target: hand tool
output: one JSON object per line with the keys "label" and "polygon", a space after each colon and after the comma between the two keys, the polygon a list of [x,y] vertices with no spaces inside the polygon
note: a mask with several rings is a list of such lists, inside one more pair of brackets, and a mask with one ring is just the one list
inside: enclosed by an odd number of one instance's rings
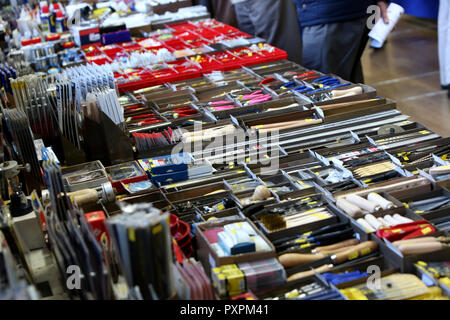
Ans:
{"label": "hand tool", "polygon": [[449,245],[438,241],[431,241],[427,242],[398,244],[397,243],[397,248],[401,251],[403,255],[407,255],[420,254],[433,252],[441,250],[450,247]]}
{"label": "hand tool", "polygon": [[360,196],[354,194],[350,194],[345,197],[346,200],[362,209],[371,213],[381,210],[381,206],[376,203],[367,200]]}
{"label": "hand tool", "polygon": [[420,201],[416,201],[407,203],[406,206],[418,213],[421,213],[428,212],[441,208],[446,207],[449,203],[450,205],[450,198],[449,198],[445,196],[441,196],[439,197],[433,197],[433,198]]}
{"label": "hand tool", "polygon": [[439,175],[446,174],[450,173],[450,166],[440,166],[438,167],[433,167],[429,169],[429,174],[434,175]]}
{"label": "hand tool", "polygon": [[313,239],[314,242],[314,238],[320,235],[326,234],[334,231],[342,229],[349,226],[350,225],[346,222],[341,222],[339,223],[325,226],[313,231],[302,234],[302,235],[284,238],[272,241],[274,245],[277,246],[289,241],[294,240],[298,238],[304,238],[302,239],[308,238]]}
{"label": "hand tool", "polygon": [[376,230],[377,230],[383,227],[383,226],[372,214],[368,214],[364,216],[364,219]]}
{"label": "hand tool", "polygon": [[376,234],[379,238],[383,238],[392,242],[394,241],[412,238],[421,236],[432,233],[437,230],[429,223],[425,220],[421,220],[419,221],[415,221],[408,223],[404,223],[393,226],[389,228],[382,228],[378,230]]}
{"label": "hand tool", "polygon": [[363,229],[368,233],[376,232],[376,228],[375,230],[365,219],[361,218],[360,218],[355,221],[364,228]]}
{"label": "hand tool", "polygon": [[395,206],[393,202],[387,200],[378,194],[374,192],[372,192],[367,195],[367,200],[371,201],[380,205],[382,209],[386,210],[390,209],[395,208]]}
{"label": "hand tool", "polygon": [[[305,278],[313,275],[316,273],[323,273],[328,271],[332,269],[336,264],[340,264],[344,265],[346,261],[352,261],[360,257],[362,258],[377,250],[378,246],[375,242],[371,241],[367,241],[343,251],[329,257],[319,260],[317,260],[311,263],[315,269],[299,272],[292,275],[287,279],[288,282]],[[293,260],[288,262],[294,262],[294,258]]]}
{"label": "hand tool", "polygon": [[397,246],[407,244],[423,243],[432,242],[448,242],[450,238],[442,236],[440,237],[433,237],[429,236],[427,237],[420,237],[412,239],[402,240],[398,240],[393,242],[394,245]]}
{"label": "hand tool", "polygon": [[334,244],[339,241],[347,240],[354,236],[354,231],[350,228],[345,228],[347,229],[335,231],[309,238],[302,238],[283,243],[284,244],[278,244],[276,247],[277,252],[283,252],[293,250],[308,250],[313,249],[321,245],[325,245]]}
{"label": "hand tool", "polygon": [[289,121],[271,124],[269,125],[261,125],[253,126],[252,129],[257,129],[259,133],[264,133],[289,129],[296,128],[313,125],[322,123],[324,121],[321,119],[305,119],[303,120]]}
{"label": "hand tool", "polygon": [[388,222],[383,218],[382,217],[378,217],[377,219],[378,221],[382,226],[383,227],[388,227],[392,226],[392,224]]}
{"label": "hand tool", "polygon": [[394,226],[401,223],[401,222],[395,219],[390,215],[385,215],[383,218],[384,220],[392,226]]}
{"label": "hand tool", "polygon": [[321,208],[318,208],[295,214],[282,216],[282,215],[276,213],[270,214],[266,214],[261,216],[260,220],[264,226],[268,231],[274,231],[284,229],[291,228],[321,220],[330,218],[334,216],[333,214],[327,211],[325,207]]}
{"label": "hand tool", "polygon": [[413,222],[413,220],[405,217],[398,214],[394,214],[393,217],[396,220],[402,223],[409,223]]}
{"label": "hand tool", "polygon": [[430,219],[428,220],[436,226],[437,226],[439,230],[448,230],[450,226],[450,216],[447,216],[443,217],[434,219]]}
{"label": "hand tool", "polygon": [[319,246],[312,250],[311,253],[316,254],[314,253],[319,253],[330,254],[334,252],[337,252],[337,250],[341,250],[351,246],[357,245],[360,242],[356,239],[352,238],[353,239],[350,239],[335,243],[330,245],[324,246]]}
{"label": "hand tool", "polygon": [[336,205],[338,208],[342,210],[349,215],[354,218],[358,217],[363,215],[361,208],[359,206],[355,205],[344,198],[342,197],[337,200]]}
{"label": "hand tool", "polygon": [[333,268],[333,264],[329,264],[327,265],[323,265],[314,269],[307,271],[300,272],[292,275],[287,278],[288,283],[289,282],[306,278],[312,276],[316,274],[320,274],[331,270]]}
{"label": "hand tool", "polygon": [[325,279],[328,282],[335,285],[345,282],[355,280],[366,277],[369,275],[367,273],[358,271],[353,271],[355,272],[336,273],[338,274],[332,273],[322,273],[322,275]]}
{"label": "hand tool", "polygon": [[359,168],[353,169],[354,173],[356,174],[358,178],[361,178],[371,176],[382,173],[394,170],[395,169],[394,164],[389,161],[385,161],[378,163],[374,164],[365,166]]}
{"label": "hand tool", "polygon": [[321,264],[337,264],[342,263],[348,260],[352,260],[357,258],[357,257],[366,255],[376,250],[378,246],[376,242],[371,241],[367,241],[361,243],[357,245],[348,247],[347,250],[341,251],[337,253],[330,256],[321,253],[313,254],[309,254],[289,253],[283,254],[278,258],[281,264],[286,268],[290,268],[316,261],[320,261]]}

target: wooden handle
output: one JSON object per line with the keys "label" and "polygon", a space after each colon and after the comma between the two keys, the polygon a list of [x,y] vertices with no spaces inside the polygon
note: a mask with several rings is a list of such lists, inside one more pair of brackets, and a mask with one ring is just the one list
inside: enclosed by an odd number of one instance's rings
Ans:
{"label": "wooden handle", "polygon": [[350,96],[361,94],[363,93],[363,89],[361,86],[357,86],[349,89],[341,90],[335,90],[331,91],[333,98],[341,98],[345,97]]}
{"label": "wooden handle", "polygon": [[270,132],[276,130],[282,130],[300,127],[306,126],[314,124],[318,124],[322,123],[322,119],[311,119],[307,120],[303,120],[291,122],[290,124],[280,123],[268,126],[257,130],[261,133],[263,133]]}
{"label": "wooden handle", "polygon": [[377,204],[373,202],[369,201],[365,199],[360,196],[353,194],[349,194],[351,195],[346,196],[346,200],[357,206],[362,209],[368,211],[372,213],[381,209],[380,205]]}
{"label": "wooden handle", "polygon": [[283,254],[278,258],[283,267],[288,268],[295,267],[304,264],[319,260],[327,256],[320,254],[309,254],[289,253],[285,253],[287,254]]}
{"label": "wooden handle", "polygon": [[374,232],[376,231],[367,221],[362,218],[360,218],[355,221],[368,233]]}
{"label": "wooden handle", "polygon": [[388,222],[383,218],[382,217],[378,217],[377,219],[380,224],[384,227],[388,227],[392,226],[392,224]]}
{"label": "wooden handle", "polygon": [[433,175],[442,174],[446,174],[450,173],[450,166],[446,165],[448,166],[433,167],[429,169],[429,174]]}
{"label": "wooden handle", "polygon": [[337,207],[342,210],[346,213],[353,218],[359,217],[363,215],[362,211],[359,207],[355,205],[343,198],[339,198],[336,203]]}
{"label": "wooden handle", "polygon": [[349,246],[337,249],[331,250],[324,250],[320,251],[320,253],[328,255],[335,255],[337,254],[345,251],[355,247],[355,245],[350,245],[352,246]]}
{"label": "wooden handle", "polygon": [[363,104],[369,102],[377,100],[375,99],[369,99],[367,100],[361,100],[350,102],[337,103],[333,104],[320,105],[320,108],[324,111],[332,109],[336,109],[340,108],[349,107],[355,105]]}
{"label": "wooden handle", "polygon": [[401,224],[396,220],[390,215],[385,215],[383,218],[384,220],[390,224],[392,225],[390,226],[396,226],[394,225]]}
{"label": "wooden handle", "polygon": [[383,225],[378,221],[376,217],[375,218],[372,214],[369,214],[365,215],[364,219],[376,230],[380,229]]}
{"label": "wooden handle", "polygon": [[97,190],[93,189],[84,189],[82,190],[77,191],[73,192],[67,194],[72,197],[73,197],[75,202],[79,205],[81,205],[89,203],[94,203],[98,201],[98,194]]}
{"label": "wooden handle", "polygon": [[287,280],[288,282],[305,278],[312,276],[316,273],[323,273],[328,271],[332,269],[333,265],[329,264],[328,265],[324,265],[315,269],[314,269],[307,271],[301,272],[294,274],[287,278]]}
{"label": "wooden handle", "polygon": [[440,250],[445,246],[441,243],[439,242],[429,241],[431,242],[415,243],[410,243],[402,244],[397,246],[398,248],[402,253],[404,255],[420,254],[432,252]]}
{"label": "wooden handle", "polygon": [[439,242],[439,238],[431,237],[420,237],[411,239],[403,240],[399,240],[392,243],[396,246],[406,244],[416,243],[435,242]]}
{"label": "wooden handle", "polygon": [[354,239],[345,240],[331,245],[325,246],[320,246],[315,248],[316,251],[321,253],[325,253],[327,252],[332,253],[333,250],[341,249],[346,247],[353,246],[359,244],[359,242],[357,239],[353,238]]}
{"label": "wooden handle", "polygon": [[252,197],[252,200],[257,201],[261,200],[265,200],[271,197],[272,197],[272,195],[269,189],[266,187],[262,185],[258,185],[260,186],[257,186]]}
{"label": "wooden handle", "polygon": [[399,221],[400,224],[405,223],[409,223],[413,222],[413,220],[405,217],[398,214],[394,214],[393,217],[395,220]]}
{"label": "wooden handle", "polygon": [[389,201],[377,193],[373,192],[372,192],[368,194],[367,199],[372,202],[376,203],[380,205],[382,209],[387,210],[395,207],[394,203],[390,201]]}
{"label": "wooden handle", "polygon": [[340,252],[333,256],[333,261],[336,263],[341,263],[349,260],[353,260],[359,257],[367,255],[377,250],[378,246],[376,242],[372,241],[367,241],[359,244],[354,247],[342,252]]}

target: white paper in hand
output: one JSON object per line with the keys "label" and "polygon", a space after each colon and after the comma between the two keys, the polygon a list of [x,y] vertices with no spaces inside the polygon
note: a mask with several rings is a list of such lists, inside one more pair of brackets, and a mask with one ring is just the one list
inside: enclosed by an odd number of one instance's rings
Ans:
{"label": "white paper in hand", "polygon": [[370,46],[376,48],[381,48],[386,40],[388,36],[398,22],[400,18],[404,13],[404,8],[397,4],[391,3],[388,8],[387,11],[389,19],[389,23],[386,25],[381,17],[372,30],[369,34],[370,39],[371,37],[371,42]]}

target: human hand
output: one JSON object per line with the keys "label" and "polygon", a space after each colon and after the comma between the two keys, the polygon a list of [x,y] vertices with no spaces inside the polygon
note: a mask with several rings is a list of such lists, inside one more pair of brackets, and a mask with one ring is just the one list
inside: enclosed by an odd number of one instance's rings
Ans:
{"label": "human hand", "polygon": [[385,24],[387,24],[389,23],[389,19],[387,11],[388,6],[386,2],[384,1],[378,1],[377,4],[379,7],[381,11],[381,17],[383,20]]}

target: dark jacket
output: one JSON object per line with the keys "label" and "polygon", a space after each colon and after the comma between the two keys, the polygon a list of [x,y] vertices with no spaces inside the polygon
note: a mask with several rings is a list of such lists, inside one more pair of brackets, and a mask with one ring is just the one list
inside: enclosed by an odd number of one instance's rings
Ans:
{"label": "dark jacket", "polygon": [[324,24],[352,20],[361,18],[367,15],[367,8],[371,5],[376,4],[377,0],[293,0],[296,4],[299,22],[301,27],[311,26],[320,24]]}

